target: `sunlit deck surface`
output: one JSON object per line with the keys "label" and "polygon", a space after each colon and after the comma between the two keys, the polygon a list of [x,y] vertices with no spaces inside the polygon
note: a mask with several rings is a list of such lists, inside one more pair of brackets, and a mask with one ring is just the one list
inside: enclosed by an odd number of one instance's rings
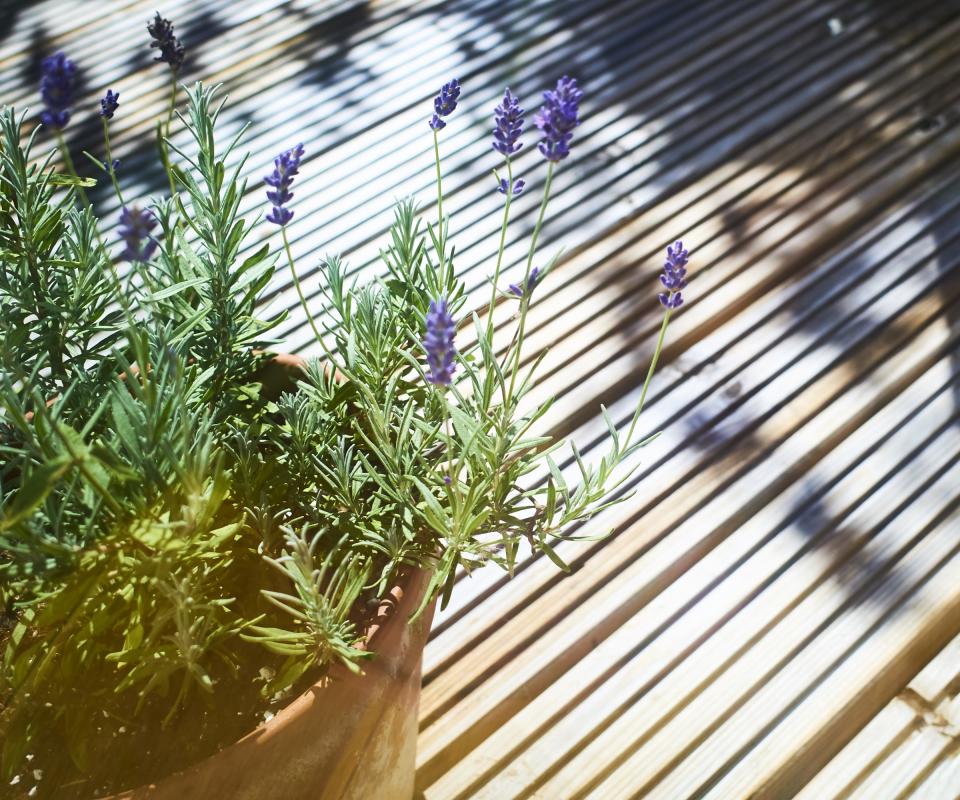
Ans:
{"label": "sunlit deck surface", "polygon": [[[598,539],[564,541],[557,549],[573,568],[565,577],[545,558],[526,558],[511,581],[492,568],[461,581],[425,652],[417,790],[426,798],[787,798],[950,799],[960,796],[960,348],[960,3],[949,0],[474,0],[449,3],[163,0],[159,10],[175,21],[189,52],[184,81],[223,82],[232,97],[224,114],[224,136],[251,121],[248,211],[262,207],[262,176],[276,153],[303,140],[307,151],[290,231],[311,300],[320,304],[315,266],[323,253],[342,252],[362,280],[382,271],[376,259],[396,198],[414,194],[433,219],[432,143],[426,123],[432,94],[451,76],[463,80],[462,106],[442,135],[448,209],[473,307],[483,309],[499,223],[489,116],[506,83],[535,109],[540,91],[565,72],[580,78],[587,98],[572,157],[560,167],[542,241],[544,255],[567,248],[531,311],[530,351],[549,347],[536,396],[556,395],[554,417],[591,460],[604,454],[601,402],[622,426],[636,403],[660,320],[656,278],[666,243],[681,236],[691,249],[691,279],[642,420],[644,432],[664,431],[645,451],[628,499],[572,533]],[[100,152],[96,100],[108,86],[120,92],[121,109],[111,127],[127,196],[143,198],[165,186],[154,164],[153,123],[163,112],[169,73],[151,60],[145,29],[156,2],[71,2],[8,3],[0,27],[0,100],[36,104],[39,58],[61,48],[82,65],[86,93],[67,135],[73,149]],[[545,171],[529,134],[515,170],[529,182],[508,241],[506,283],[517,280]],[[292,311],[283,335],[291,350],[309,349],[310,338],[285,270],[279,272],[273,305]],[[118,210],[104,186],[93,201],[111,219]],[[511,330],[510,306],[495,312],[505,342]]]}

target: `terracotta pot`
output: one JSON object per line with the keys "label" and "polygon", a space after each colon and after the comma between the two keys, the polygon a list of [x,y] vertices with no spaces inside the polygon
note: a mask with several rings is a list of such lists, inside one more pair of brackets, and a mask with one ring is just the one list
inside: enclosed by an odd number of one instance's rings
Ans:
{"label": "terracotta pot", "polygon": [[413,797],[422,654],[433,613],[432,605],[414,624],[407,621],[421,600],[429,580],[428,574],[418,569],[381,604],[378,615],[367,636],[367,646],[377,654],[363,665],[363,675],[356,675],[339,665],[270,720],[234,744],[190,768],[161,781],[113,796],[112,800],[147,798],[154,800],[367,800],[409,800]]}
{"label": "terracotta pot", "polygon": [[[262,394],[270,399],[276,399],[284,392],[295,391],[297,378],[303,373],[303,369],[306,365],[306,361],[303,357],[292,354],[273,354],[271,358],[259,367],[256,377],[262,385]],[[343,379],[337,374],[338,381]]]}
{"label": "terracotta pot", "polygon": [[[416,569],[405,576],[378,608],[378,614],[366,631],[365,646],[376,654],[362,664],[363,674],[355,675],[340,664],[270,720],[240,740],[190,768],[158,782],[112,796],[109,800],[149,798],[155,800],[409,800],[413,797],[422,657],[434,610],[432,604],[416,622],[409,623],[429,584],[429,573]],[[299,357],[282,355],[261,374],[265,390],[273,394],[295,387],[295,376],[304,363]]]}

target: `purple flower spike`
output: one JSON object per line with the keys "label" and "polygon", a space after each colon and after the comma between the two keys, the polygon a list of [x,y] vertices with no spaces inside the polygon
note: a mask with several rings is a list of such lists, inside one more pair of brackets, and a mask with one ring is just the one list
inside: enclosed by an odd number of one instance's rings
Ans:
{"label": "purple flower spike", "polygon": [[537,127],[541,130],[543,137],[539,145],[540,152],[549,161],[558,162],[569,155],[569,144],[573,135],[572,130],[580,124],[579,113],[579,104],[583,94],[577,86],[576,80],[564,75],[558,82],[555,90],[543,92],[544,103],[535,119]]}
{"label": "purple flower spike", "polygon": [[493,148],[503,155],[508,157],[521,149],[522,144],[517,141],[522,134],[524,109],[520,107],[518,98],[507,88],[505,91],[502,103],[495,108],[495,122]]}
{"label": "purple flower spike", "polygon": [[454,358],[457,352],[454,343],[456,324],[448,309],[446,299],[431,301],[426,318],[426,334],[422,344],[427,356],[427,362],[430,369],[426,379],[429,383],[437,385],[450,385],[455,367]]}
{"label": "purple flower spike", "polygon": [[153,23],[148,23],[147,28],[149,34],[153,40],[150,45],[151,48],[158,48],[161,54],[153,60],[168,64],[174,73],[178,72],[183,63],[185,54],[183,45],[173,34],[173,25],[169,20],[162,18],[157,11]]}
{"label": "purple flower spike", "polygon": [[540,276],[540,271],[538,267],[534,267],[531,271],[529,277],[526,287],[526,291],[518,284],[510,284],[508,288],[510,292],[521,299],[526,294],[531,295],[539,282]]}
{"label": "purple flower spike", "polygon": [[[525,181],[521,179],[514,182],[513,186],[512,195],[517,196],[522,192],[525,185]],[[499,180],[498,191],[502,194],[507,195],[509,188],[509,182],[505,177]]]}
{"label": "purple flower spike", "polygon": [[40,86],[41,99],[46,107],[40,118],[43,125],[59,130],[64,128],[70,120],[70,107],[73,102],[73,95],[75,86],[76,66],[63,52],[59,52],[44,59],[42,63],[42,74]]}
{"label": "purple flower spike", "polygon": [[461,90],[459,80],[455,79],[442,86],[440,93],[434,100],[435,113],[441,116],[447,116],[455,110]]}
{"label": "purple flower spike", "polygon": [[443,85],[439,93],[434,100],[434,113],[428,124],[435,131],[439,131],[447,125],[441,117],[449,116],[456,108],[461,89],[459,80],[455,79]]}
{"label": "purple flower spike", "polygon": [[275,168],[272,174],[264,178],[265,183],[273,187],[275,191],[267,191],[267,197],[273,207],[266,217],[268,221],[284,227],[293,218],[294,212],[284,207],[295,196],[289,190],[294,178],[298,173],[300,162],[304,154],[304,148],[302,142],[294,148],[283,152],[274,160]]}
{"label": "purple flower spike", "polygon": [[157,242],[151,235],[151,231],[157,225],[157,220],[149,210],[142,210],[136,206],[123,208],[120,216],[118,233],[126,246],[120,257],[128,261],[148,261],[157,248]]}
{"label": "purple flower spike", "polygon": [[658,298],[663,306],[668,309],[675,309],[680,307],[683,302],[681,290],[685,288],[687,284],[685,279],[688,260],[688,251],[683,248],[682,242],[678,240],[675,244],[667,247],[667,256],[660,279],[667,292],[658,294]]}
{"label": "purple flower spike", "polygon": [[120,93],[115,93],[108,89],[104,97],[100,102],[101,108],[99,115],[107,119],[112,119],[119,105],[118,99]]}

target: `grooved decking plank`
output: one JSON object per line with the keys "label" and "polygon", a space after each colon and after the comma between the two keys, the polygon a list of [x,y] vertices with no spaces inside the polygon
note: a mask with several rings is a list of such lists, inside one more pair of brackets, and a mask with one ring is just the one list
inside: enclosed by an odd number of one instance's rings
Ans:
{"label": "grooved decking plank", "polygon": [[894,800],[905,797],[942,797],[942,790],[960,786],[960,761],[955,754],[960,728],[960,704],[958,700],[960,681],[960,637],[956,637],[881,711],[797,794],[797,800],[819,800],[823,798],[858,800]]}

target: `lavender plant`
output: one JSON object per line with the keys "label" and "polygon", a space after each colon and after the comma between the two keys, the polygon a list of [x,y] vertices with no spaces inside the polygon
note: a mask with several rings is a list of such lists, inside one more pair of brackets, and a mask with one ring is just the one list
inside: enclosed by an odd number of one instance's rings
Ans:
{"label": "lavender plant", "polygon": [[[179,147],[164,137],[164,163],[175,191],[149,205],[125,205],[112,159],[107,123],[119,105],[111,89],[101,101],[107,172],[121,203],[119,241],[107,242],[90,207],[76,205],[79,179],[56,173],[49,157],[35,161],[36,130],[25,136],[22,117],[5,109],[0,124],[0,601],[6,609],[0,677],[0,756],[5,779],[18,774],[31,747],[67,747],[80,771],[96,768],[88,733],[161,708],[164,724],[185,712],[189,699],[264,680],[263,695],[276,698],[332,661],[362,669],[362,619],[356,615],[415,567],[432,573],[418,615],[437,597],[446,604],[458,573],[493,562],[512,572],[523,541],[565,569],[555,546],[569,528],[605,507],[632,471],[626,462],[645,441],[635,441],[636,426],[671,314],[681,305],[688,254],[679,242],[668,251],[661,336],[634,416],[625,436],[607,415],[609,450],[594,466],[571,447],[580,478],[571,486],[553,459],[561,443],[548,436],[550,403],[529,404],[536,366],[524,368],[525,331],[535,290],[548,281],[558,257],[541,262],[537,249],[557,165],[568,157],[582,94],[574,80],[563,77],[535,116],[547,173],[521,280],[501,289],[510,208],[525,184],[513,175],[525,113],[509,89],[496,109],[493,148],[504,160],[495,175],[504,206],[486,321],[468,310],[443,207],[440,137],[461,100],[458,80],[442,86],[431,118],[437,185],[437,220],[425,223],[411,200],[399,204],[383,255],[384,278],[360,286],[350,282],[338,256],[322,261],[324,314],[313,314],[301,286],[286,232],[294,220],[292,181],[307,165],[303,144],[279,155],[266,181],[271,209],[265,219],[277,227],[301,303],[322,354],[297,373],[295,390],[277,394],[270,381],[272,332],[283,316],[263,317],[261,299],[274,274],[276,255],[247,245],[255,224],[238,213],[247,186],[237,138],[221,150],[214,131],[222,103],[200,83],[190,90],[183,122],[193,146]],[[175,76],[184,56],[169,24],[158,15],[149,32]],[[495,344],[492,310],[502,302],[517,303],[512,338],[504,349]],[[111,707],[107,721],[89,709]]]}

